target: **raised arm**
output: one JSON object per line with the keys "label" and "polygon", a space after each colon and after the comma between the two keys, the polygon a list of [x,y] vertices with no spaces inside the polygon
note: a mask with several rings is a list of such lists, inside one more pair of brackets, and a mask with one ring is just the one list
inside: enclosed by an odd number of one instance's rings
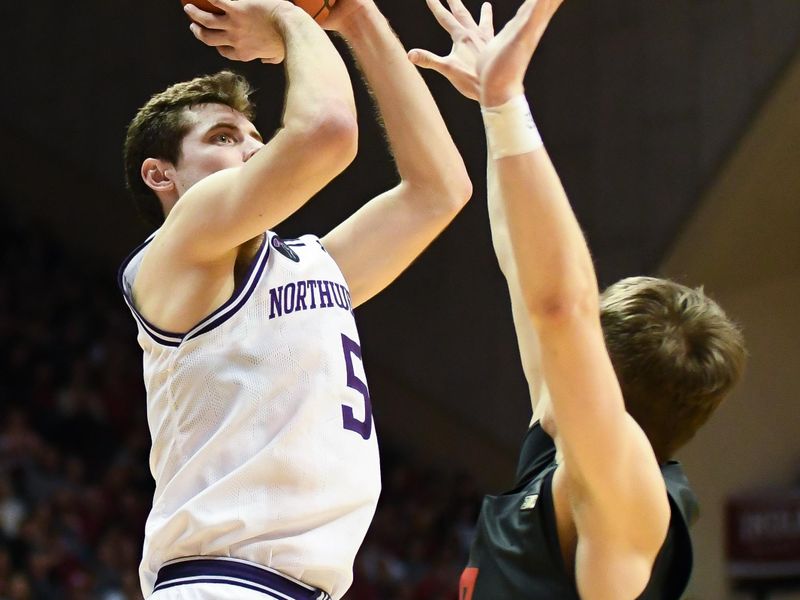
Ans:
{"label": "raised arm", "polygon": [[366,301],[395,279],[430,243],[454,217],[471,195],[471,185],[463,163],[425,83],[407,59],[405,50],[372,0],[339,0],[325,25],[341,34],[349,45],[375,97],[400,177],[398,185],[370,201],[325,237],[323,242],[342,270],[350,286],[354,307]]}
{"label": "raised arm", "polygon": [[[542,371],[550,393],[556,434],[564,456],[563,473],[579,538],[576,556],[576,576],[581,594],[586,598],[626,598],[639,594],[648,580],[654,560],[666,532],[670,512],[663,481],[654,454],[644,433],[626,412],[620,388],[605,346],[599,315],[599,297],[593,265],[586,243],[555,169],[543,146],[505,156],[502,150],[505,122],[493,123],[487,115],[488,135],[494,137],[493,152],[525,307],[541,343]],[[483,112],[497,115],[523,93],[522,79],[532,55],[560,0],[527,0],[478,61]],[[516,125],[524,128],[527,123],[522,118]]]}
{"label": "raised arm", "polygon": [[[242,60],[263,59],[269,62],[280,62],[285,57],[288,86],[282,127],[271,140],[240,168],[220,172],[205,179],[188,191],[168,217],[163,230],[183,249],[182,255],[198,261],[215,260],[288,217],[349,164],[356,152],[355,110],[351,84],[343,62],[325,34],[304,11],[283,0],[212,0],[226,15],[211,15],[188,5],[187,12],[202,26],[192,25],[193,32],[200,40],[219,49],[225,57]],[[276,43],[276,36],[282,37],[283,44]]]}
{"label": "raised arm", "polygon": [[325,33],[305,12],[285,0],[210,0],[226,13],[218,16],[189,5],[185,9],[195,22],[191,27],[194,35],[230,59],[249,60],[256,58],[275,63],[285,60],[288,85],[282,127],[264,146],[247,118],[226,107],[212,107],[220,116],[210,126],[201,119],[194,125],[191,109],[186,117],[192,127],[183,140],[193,140],[197,150],[190,159],[183,155],[176,165],[148,158],[143,166],[143,176],[164,195],[177,199],[147,251],[134,284],[134,298],[140,311],[155,325],[171,332],[186,331],[225,302],[234,291],[236,262],[249,262],[252,241],[293,213],[351,162],[357,147],[357,129],[352,89],[345,65]]}
{"label": "raised arm", "polygon": [[[479,94],[490,143],[490,196],[498,201],[505,223],[495,222],[495,230],[507,226],[521,303],[517,321],[527,321],[540,339],[542,376],[550,393],[554,435],[563,454],[563,462],[554,481],[554,495],[564,490],[578,533],[575,571],[581,598],[633,598],[643,590],[666,532],[670,513],[665,488],[652,448],[641,429],[626,413],[620,388],[606,350],[599,317],[599,298],[593,265],[586,243],[558,176],[530,120],[523,94],[523,75],[545,29],[561,1],[557,0],[526,0],[515,17],[482,51],[476,62]],[[448,0],[455,19],[461,11],[460,0]]]}
{"label": "raised arm", "polygon": [[[409,52],[409,59],[417,66],[434,70],[446,77],[456,89],[469,99],[479,101],[480,85],[477,73],[477,61],[486,46],[494,37],[491,3],[483,3],[479,22],[475,21],[467,9],[459,2],[450,2],[450,12],[437,0],[428,0],[428,5],[434,16],[451,37],[454,45],[448,57],[441,57],[423,49],[414,49]],[[501,270],[507,282],[521,363],[528,385],[534,419],[540,415],[537,409],[540,401],[546,394],[542,379],[538,338],[525,308],[516,265],[511,244],[505,210],[502,200],[503,189],[497,178],[495,161],[487,155],[488,209],[493,247]]]}

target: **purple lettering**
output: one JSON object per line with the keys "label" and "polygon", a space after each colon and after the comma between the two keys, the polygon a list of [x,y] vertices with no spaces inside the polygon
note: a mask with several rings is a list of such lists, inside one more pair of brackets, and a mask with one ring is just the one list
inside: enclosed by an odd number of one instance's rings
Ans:
{"label": "purple lettering", "polygon": [[[330,282],[325,280],[318,280],[319,289],[320,297],[320,308],[325,308],[332,307],[333,303],[331,297]],[[323,284],[325,289],[323,290]]]}
{"label": "purple lettering", "polygon": [[297,291],[296,302],[293,310],[307,310],[305,298],[306,295],[307,285],[305,281],[301,281],[297,283]]}
{"label": "purple lettering", "polygon": [[361,394],[364,400],[364,421],[357,420],[351,406],[342,405],[343,427],[359,434],[366,440],[370,438],[372,430],[372,413],[370,397],[367,384],[355,374],[353,366],[353,355],[362,361],[361,349],[359,344],[345,335],[341,334],[342,343],[345,359],[347,375],[347,386]]}
{"label": "purple lettering", "polygon": [[310,291],[311,301],[310,308],[312,309],[316,308],[316,301],[315,290],[317,286],[317,282],[314,280],[308,280],[307,283]]}
{"label": "purple lettering", "polygon": [[[294,305],[296,289],[296,285],[293,283],[289,283],[284,286],[283,293],[283,304],[286,314],[291,314],[294,310]],[[291,296],[289,293],[291,289]]]}
{"label": "purple lettering", "polygon": [[332,283],[331,286],[333,290],[333,294],[334,300],[337,306],[341,308],[346,309],[347,305],[346,297],[344,293],[344,287],[341,285],[336,283]]}
{"label": "purple lettering", "polygon": [[344,291],[346,295],[347,303],[347,309],[351,311],[352,313],[352,301],[351,296],[348,289],[344,286]]}
{"label": "purple lettering", "polygon": [[283,312],[282,297],[281,293],[283,285],[276,288],[271,288],[269,292],[270,294],[270,312],[269,319],[281,316]]}

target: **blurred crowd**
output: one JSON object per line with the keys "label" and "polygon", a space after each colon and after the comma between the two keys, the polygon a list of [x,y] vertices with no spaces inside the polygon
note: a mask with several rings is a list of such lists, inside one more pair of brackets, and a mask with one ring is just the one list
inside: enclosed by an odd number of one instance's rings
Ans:
{"label": "blurred crowd", "polygon": [[[108,269],[69,254],[38,231],[0,224],[0,488],[0,600],[137,600],[141,598],[137,573],[145,520],[154,488],[148,469],[149,438],[141,373],[141,355],[135,340],[135,328]],[[466,475],[446,474],[409,461],[407,455],[382,440],[384,489],[377,513],[357,560],[355,582],[346,600],[457,600],[457,581],[465,561],[480,500],[473,481]]]}

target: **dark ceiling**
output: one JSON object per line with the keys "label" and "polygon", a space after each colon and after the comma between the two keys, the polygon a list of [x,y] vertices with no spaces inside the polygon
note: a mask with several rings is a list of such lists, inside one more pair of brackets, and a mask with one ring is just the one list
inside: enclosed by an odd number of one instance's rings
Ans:
{"label": "dark ceiling", "polygon": [[[537,120],[590,241],[603,284],[625,275],[653,271],[703,190],[798,43],[800,4],[792,0],[652,1],[568,0],[551,28],[530,72],[528,91]],[[258,89],[259,127],[265,134],[277,127],[283,96],[282,69],[258,64],[231,64],[192,38],[178,0],[56,2],[3,3],[4,43],[0,124],[6,143],[0,197],[23,214],[32,214],[58,237],[94,255],[111,277],[121,256],[147,233],[123,193],[120,148],[125,125],[149,95],[176,81],[231,66],[248,75]],[[442,79],[425,74],[476,184],[473,200],[431,249],[391,288],[357,312],[368,362],[420,397],[437,404],[498,443],[513,449],[529,415],[503,281],[492,256],[485,205],[483,136],[477,106],[459,97]],[[353,71],[360,113],[360,154],[353,165],[297,215],[276,229],[285,236],[326,232],[371,197],[394,184],[395,175],[359,76]],[[447,41],[421,0],[378,1],[405,44],[447,52]],[[506,22],[518,3],[500,0],[495,5],[496,23]]]}

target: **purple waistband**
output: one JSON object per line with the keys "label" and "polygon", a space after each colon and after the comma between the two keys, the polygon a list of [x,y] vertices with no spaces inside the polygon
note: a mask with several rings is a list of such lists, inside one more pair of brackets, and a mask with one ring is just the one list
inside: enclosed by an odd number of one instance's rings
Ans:
{"label": "purple waistband", "polygon": [[154,591],[181,585],[214,583],[238,586],[260,592],[272,598],[299,600],[330,600],[330,595],[320,590],[288,578],[273,570],[253,564],[225,558],[199,558],[182,560],[164,565],[159,570],[155,584]]}

